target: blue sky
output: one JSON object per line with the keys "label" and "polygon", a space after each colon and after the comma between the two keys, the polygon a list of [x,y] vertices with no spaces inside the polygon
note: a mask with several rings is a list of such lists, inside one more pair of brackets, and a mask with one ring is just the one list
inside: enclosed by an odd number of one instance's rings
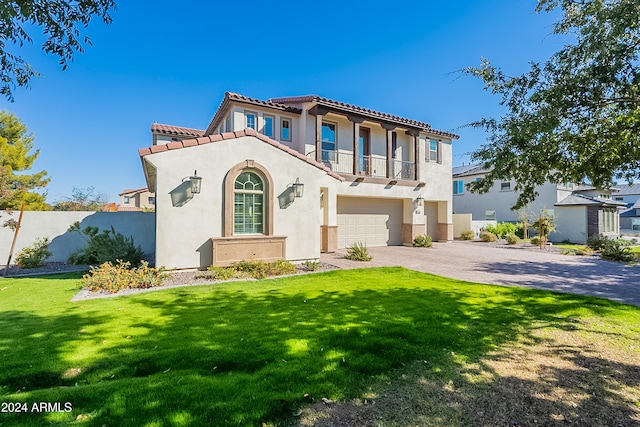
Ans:
{"label": "blue sky", "polygon": [[292,1],[197,2],[192,0],[178,2],[161,1],[118,1],[111,26],[95,20],[85,31],[93,43],[63,72],[56,58],[40,52],[43,35],[31,32],[34,42],[17,51],[43,75],[32,81],[30,89],[16,89],[14,104],[0,98],[0,108],[15,113],[35,135],[35,146],[42,151],[33,170],[47,170],[52,180],[46,190],[51,203],[71,195],[72,189],[92,186],[115,202],[123,189],[146,186],[137,149],[151,145],[150,125],[154,122],[205,129],[227,90],[260,99],[293,95],[313,94],[429,123],[435,128],[458,133],[462,137],[454,143],[454,166],[468,161],[467,153],[485,142],[486,134],[463,126],[482,117],[500,115],[499,99],[483,91],[481,82],[456,72],[465,67],[477,65],[484,56],[510,74],[525,72],[529,61],[542,61],[563,46],[561,40],[551,34],[554,15],[535,13],[535,0],[437,1],[326,1],[315,3]]}

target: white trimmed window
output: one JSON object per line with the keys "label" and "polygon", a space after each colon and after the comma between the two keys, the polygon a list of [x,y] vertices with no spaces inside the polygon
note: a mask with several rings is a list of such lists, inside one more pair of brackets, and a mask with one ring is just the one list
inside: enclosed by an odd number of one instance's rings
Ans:
{"label": "white trimmed window", "polygon": [[291,130],[292,132],[291,120],[287,118],[282,118],[281,121],[280,136],[281,140],[286,141],[291,141]]}
{"label": "white trimmed window", "polygon": [[454,181],[453,182],[453,194],[456,195],[464,194],[464,185],[463,180],[456,180]]}
{"label": "white trimmed window", "polygon": [[245,128],[248,128],[256,130],[257,126],[257,113],[253,112],[246,111],[245,114]]}
{"label": "white trimmed window", "polygon": [[485,211],[485,220],[496,220],[496,214],[495,210],[489,210]]}
{"label": "white trimmed window", "polygon": [[500,191],[511,191],[511,182],[501,182],[500,187]]}
{"label": "white trimmed window", "polygon": [[438,141],[434,139],[430,139],[429,141],[428,158],[429,161],[434,161],[434,162],[438,160]]}
{"label": "white trimmed window", "polygon": [[263,181],[258,174],[250,171],[244,171],[238,175],[234,183],[234,234],[262,234],[264,229],[264,185]]}
{"label": "white trimmed window", "polygon": [[263,118],[264,122],[262,132],[265,136],[267,136],[271,138],[274,138],[274,129],[275,117],[268,115],[264,115]]}

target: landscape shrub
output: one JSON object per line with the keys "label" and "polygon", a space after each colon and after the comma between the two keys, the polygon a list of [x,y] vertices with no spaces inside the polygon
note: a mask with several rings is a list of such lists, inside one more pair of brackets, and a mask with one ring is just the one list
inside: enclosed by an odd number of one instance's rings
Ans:
{"label": "landscape shrub", "polygon": [[462,240],[473,240],[475,236],[475,235],[474,231],[470,230],[462,231],[460,235]]}
{"label": "landscape shrub", "polygon": [[520,238],[517,235],[513,234],[509,234],[505,237],[506,243],[512,245],[517,244],[520,242]]}
{"label": "landscape shrub", "polygon": [[595,234],[590,236],[589,236],[587,240],[587,246],[592,249],[596,251],[600,251],[609,239],[601,234]]}
{"label": "landscape shrub", "polygon": [[497,236],[493,233],[488,231],[483,231],[480,233],[480,237],[481,241],[486,242],[494,242],[497,240]]}
{"label": "landscape shrub", "polygon": [[432,247],[433,244],[432,237],[428,235],[418,235],[413,241],[413,246],[416,247]]}
{"label": "landscape shrub", "polygon": [[361,242],[356,242],[347,248],[347,254],[345,257],[346,259],[358,261],[369,261],[373,258],[368,254],[368,250],[366,245]]}
{"label": "landscape shrub", "polygon": [[540,237],[538,236],[533,236],[530,240],[530,242],[531,244],[536,246],[540,245]]}
{"label": "landscape shrub", "polygon": [[614,261],[626,262],[633,261],[635,258],[629,246],[629,244],[624,241],[607,239],[602,245],[600,252],[602,259]]}
{"label": "landscape shrub", "polygon": [[43,266],[48,258],[52,255],[48,248],[49,244],[49,240],[46,238],[38,238],[33,245],[23,248],[16,258],[16,262],[19,267],[25,269],[35,268]]}
{"label": "landscape shrub", "polygon": [[518,235],[523,235],[522,223],[501,222],[495,225],[489,224],[484,227],[485,231],[491,232],[501,239],[506,238],[506,236],[511,234]]}
{"label": "landscape shrub", "polygon": [[285,260],[280,260],[269,263],[259,260],[244,260],[235,263],[227,267],[212,266],[208,267],[207,271],[198,273],[196,277],[200,278],[204,277],[214,280],[226,280],[238,278],[250,278],[261,279],[272,276],[278,276],[297,273],[297,266]]}
{"label": "landscape shrub", "polygon": [[288,275],[297,273],[297,266],[290,262],[283,260],[278,260],[267,264],[267,268],[266,275],[269,276],[277,276]]}
{"label": "landscape shrub", "polygon": [[102,263],[99,267],[92,266],[89,273],[85,274],[81,280],[83,286],[94,292],[101,291],[112,293],[118,292],[123,289],[133,288],[142,289],[161,285],[167,275],[164,271],[164,268],[153,268],[149,267],[147,262],[142,261],[140,267],[132,267],[129,262],[119,260],[114,263],[108,262]]}
{"label": "landscape shrub", "polygon": [[303,265],[305,270],[308,271],[315,271],[319,269],[320,265],[321,264],[317,261],[312,260],[308,260],[303,263]]}
{"label": "landscape shrub", "polygon": [[77,232],[83,236],[87,242],[87,246],[72,253],[69,258],[69,262],[73,264],[102,264],[106,262],[116,263],[116,261],[120,260],[133,266],[138,266],[141,262],[143,254],[140,246],[136,246],[131,236],[127,237],[115,231],[112,225],[111,230],[103,230],[101,233],[97,227],[89,226],[81,230],[78,221],[70,227],[68,231]]}
{"label": "landscape shrub", "polygon": [[205,272],[200,272],[196,273],[196,278],[205,278],[215,280],[229,280],[238,277],[238,272],[233,268],[229,267],[209,266]]}

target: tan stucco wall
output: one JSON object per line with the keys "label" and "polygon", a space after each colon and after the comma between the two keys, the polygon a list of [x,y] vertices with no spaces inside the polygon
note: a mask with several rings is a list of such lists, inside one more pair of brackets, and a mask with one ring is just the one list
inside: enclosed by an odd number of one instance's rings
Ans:
{"label": "tan stucco wall", "polygon": [[[253,160],[267,169],[273,178],[274,195],[273,218],[273,234],[277,236],[287,236],[286,246],[287,260],[317,259],[320,253],[320,226],[319,215],[320,187],[335,187],[334,179],[321,170],[281,150],[251,136],[233,139],[147,155],[145,159],[157,168],[156,208],[157,216],[157,235],[156,264],[172,268],[186,268],[203,267],[211,264],[212,254],[211,238],[223,236],[224,179],[228,171],[236,165],[247,160]],[[202,191],[182,206],[173,206],[170,192],[180,186],[183,178],[192,175],[195,169],[202,178]],[[305,185],[303,198],[296,198],[287,208],[280,208],[278,198],[297,178]]]}

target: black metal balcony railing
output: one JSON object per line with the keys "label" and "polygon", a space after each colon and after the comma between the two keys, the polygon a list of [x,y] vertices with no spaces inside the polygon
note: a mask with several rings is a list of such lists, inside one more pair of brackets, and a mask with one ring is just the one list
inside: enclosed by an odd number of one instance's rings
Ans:
{"label": "black metal balcony railing", "polygon": [[[335,173],[353,175],[353,153],[331,150],[323,150],[321,157],[322,163]],[[387,177],[387,160],[385,157],[366,155],[361,155],[358,164],[359,174],[374,177]],[[415,180],[415,162],[392,159],[392,178],[406,180]],[[315,151],[307,154],[310,157],[315,158]]]}

